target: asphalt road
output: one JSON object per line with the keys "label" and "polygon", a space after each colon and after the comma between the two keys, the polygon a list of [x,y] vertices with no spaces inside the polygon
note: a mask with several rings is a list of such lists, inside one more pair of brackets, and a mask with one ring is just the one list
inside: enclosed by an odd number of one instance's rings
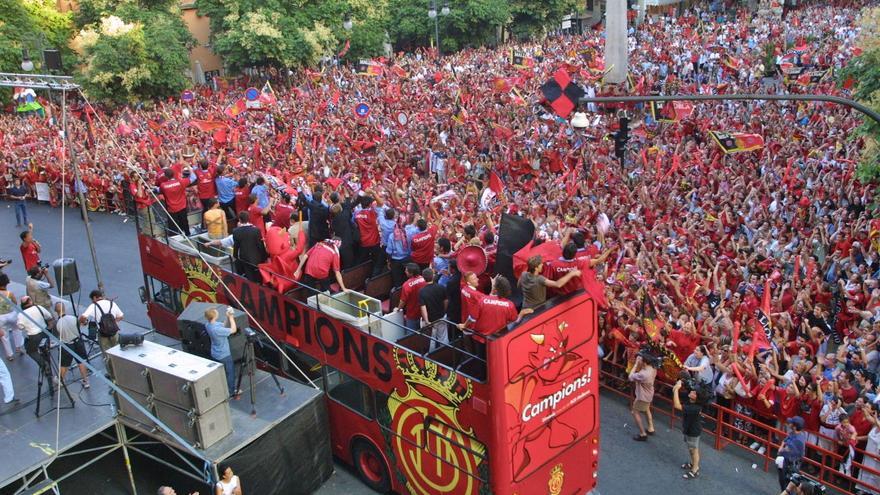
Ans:
{"label": "asphalt road", "polygon": [[[657,421],[657,434],[646,443],[633,442],[635,429],[626,404],[620,399],[607,393],[602,396],[602,417],[599,489],[602,495],[694,494],[733,495],[778,495],[775,470],[765,474],[759,457],[732,447],[716,452],[707,439],[703,446],[703,475],[697,480],[683,480],[678,466],[686,460],[686,451],[679,431],[670,427],[669,419]],[[115,298],[131,324],[149,326],[144,306],[139,302],[138,289],[143,283],[133,222],[117,215],[92,214],[99,263],[108,295]],[[127,493],[128,482],[121,457],[106,459],[62,486],[62,493],[107,495]],[[79,210],[68,209],[64,218],[64,256],[76,259],[83,288],[80,303],[87,302],[87,293],[97,285]],[[61,210],[29,203],[29,218],[35,228],[35,237],[42,243],[44,262],[61,257]],[[0,257],[13,258],[14,264],[5,270],[14,281],[23,282],[25,275],[18,249],[19,241],[14,214],[8,203],[0,202]],[[154,494],[158,481],[176,483],[177,492],[184,494],[199,488],[188,481],[161,469],[149,460],[135,457],[132,461],[139,493]],[[355,495],[374,493],[359,482],[346,467],[337,464],[335,475],[316,493],[323,495],[350,494]]]}

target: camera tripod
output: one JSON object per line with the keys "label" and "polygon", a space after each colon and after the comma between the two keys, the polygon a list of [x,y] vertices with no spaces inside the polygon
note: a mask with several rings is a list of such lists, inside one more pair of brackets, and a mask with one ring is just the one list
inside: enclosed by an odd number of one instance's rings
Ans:
{"label": "camera tripod", "polygon": [[[255,406],[256,402],[255,387],[254,379],[256,367],[255,346],[254,344],[255,336],[248,336],[245,345],[242,359],[238,364],[238,368],[236,384],[236,392],[240,391],[243,378],[246,372],[248,378],[251,409],[251,416],[256,417],[256,410]],[[271,373],[270,374],[278,390],[280,395],[284,396],[284,389],[275,374]]]}
{"label": "camera tripod", "polygon": [[59,384],[70,402],[69,406],[64,406],[56,405],[41,414],[40,410],[42,395],[42,388],[44,380],[47,382],[50,393],[50,396],[55,396],[56,390],[53,377],[59,376],[57,367],[50,353],[48,338],[38,346],[39,359],[37,361],[38,365],[37,394],[35,414],[38,418],[57,409],[71,409],[75,406],[75,402],[70,393],[64,380],[59,378]]}

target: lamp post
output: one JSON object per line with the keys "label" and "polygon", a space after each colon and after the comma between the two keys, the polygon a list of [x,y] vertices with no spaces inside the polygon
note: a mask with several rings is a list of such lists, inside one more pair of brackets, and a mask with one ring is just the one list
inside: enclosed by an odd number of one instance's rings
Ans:
{"label": "lamp post", "polygon": [[343,26],[345,30],[350,32],[353,28],[353,22],[351,18],[351,14],[347,12],[344,19]]}
{"label": "lamp post", "polygon": [[22,70],[26,72],[30,72],[34,70],[34,64],[29,55],[29,51],[24,47],[22,50],[22,59],[21,66]]}
{"label": "lamp post", "polygon": [[[442,54],[441,53],[439,31],[439,20],[437,8],[437,0],[430,0],[428,15],[429,18],[434,20],[435,28],[435,34],[436,46],[438,55]],[[445,0],[439,14],[445,17],[450,14],[450,10],[448,0]]]}

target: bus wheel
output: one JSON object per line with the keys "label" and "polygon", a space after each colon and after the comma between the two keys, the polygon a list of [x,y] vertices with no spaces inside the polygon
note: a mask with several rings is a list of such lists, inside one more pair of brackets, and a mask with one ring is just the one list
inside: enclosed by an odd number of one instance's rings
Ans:
{"label": "bus wheel", "polygon": [[356,441],[352,448],[354,468],[355,467],[361,480],[372,489],[381,493],[388,493],[391,489],[391,483],[389,470],[383,458],[377,449],[370,443],[363,441]]}

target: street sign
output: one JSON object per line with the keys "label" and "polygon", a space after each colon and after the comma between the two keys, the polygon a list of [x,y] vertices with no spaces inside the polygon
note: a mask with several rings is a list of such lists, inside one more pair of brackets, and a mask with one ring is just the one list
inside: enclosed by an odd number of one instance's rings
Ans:
{"label": "street sign", "polygon": [[189,90],[186,90],[182,92],[181,96],[181,100],[185,102],[190,102],[194,100],[195,96],[193,92]]}
{"label": "street sign", "polygon": [[362,102],[355,106],[355,112],[357,116],[361,118],[365,118],[369,115],[370,111],[370,106],[367,104]]}

